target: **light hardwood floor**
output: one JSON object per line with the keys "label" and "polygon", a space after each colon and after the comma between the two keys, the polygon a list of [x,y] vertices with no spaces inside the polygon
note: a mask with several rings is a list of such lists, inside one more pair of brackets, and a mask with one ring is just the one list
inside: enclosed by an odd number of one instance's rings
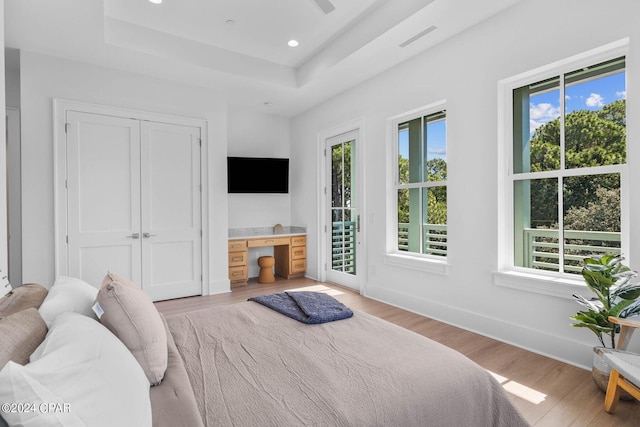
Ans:
{"label": "light hardwood floor", "polygon": [[280,280],[270,285],[261,285],[250,279],[248,286],[235,289],[230,293],[165,301],[156,303],[158,310],[166,315],[242,302],[252,296],[297,289],[327,291],[350,308],[368,313],[406,328],[455,349],[493,373],[507,391],[511,399],[530,423],[535,426],[625,427],[640,426],[640,403],[620,401],[615,415],[608,414],[603,410],[604,395],[592,381],[590,372],[525,350],[364,297],[355,292],[332,284],[316,282],[308,279]]}

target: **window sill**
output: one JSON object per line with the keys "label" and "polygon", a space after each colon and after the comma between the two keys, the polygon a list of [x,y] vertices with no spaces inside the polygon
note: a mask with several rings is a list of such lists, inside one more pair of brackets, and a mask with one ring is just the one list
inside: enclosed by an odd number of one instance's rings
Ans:
{"label": "window sill", "polygon": [[494,285],[535,293],[569,299],[573,300],[572,294],[576,292],[584,292],[589,290],[581,278],[575,280],[566,278],[549,276],[546,275],[509,270],[505,271],[493,272],[493,279]]}
{"label": "window sill", "polygon": [[387,254],[384,259],[385,264],[399,267],[412,269],[425,272],[434,273],[442,275],[448,275],[448,264],[446,260],[439,260],[435,259],[409,255],[399,254]]}

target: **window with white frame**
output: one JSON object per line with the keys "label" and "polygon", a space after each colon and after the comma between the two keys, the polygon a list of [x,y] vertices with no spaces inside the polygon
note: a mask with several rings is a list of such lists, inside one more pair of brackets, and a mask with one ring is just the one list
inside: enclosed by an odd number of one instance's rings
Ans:
{"label": "window with white frame", "polygon": [[584,66],[556,70],[558,74],[515,87],[512,91],[512,123],[511,166],[507,175],[507,182],[512,198],[509,208],[512,221],[513,267],[571,274],[580,273],[582,258],[593,254],[620,254],[623,246],[622,219],[625,215],[622,210],[626,175],[626,88],[625,57],[620,57]]}
{"label": "window with white frame", "polygon": [[446,112],[441,103],[437,109],[428,110],[396,121],[397,143],[397,157],[395,183],[397,197],[396,248],[399,253],[408,252],[443,258],[447,256],[447,194],[446,181],[447,177],[446,134]]}

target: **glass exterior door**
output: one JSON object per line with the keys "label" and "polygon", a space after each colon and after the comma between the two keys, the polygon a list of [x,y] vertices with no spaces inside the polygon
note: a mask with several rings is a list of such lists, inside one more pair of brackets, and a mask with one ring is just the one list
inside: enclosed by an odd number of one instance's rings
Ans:
{"label": "glass exterior door", "polygon": [[329,240],[327,245],[329,249],[327,271],[327,280],[354,288],[358,287],[356,277],[358,271],[357,264],[357,252],[360,214],[357,205],[356,164],[356,132],[351,132],[327,140],[327,193],[329,213],[328,236]]}

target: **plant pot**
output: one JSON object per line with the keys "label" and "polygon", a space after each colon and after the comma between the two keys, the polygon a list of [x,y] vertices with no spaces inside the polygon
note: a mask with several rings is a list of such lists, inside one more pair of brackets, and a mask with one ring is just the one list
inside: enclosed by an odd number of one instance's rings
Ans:
{"label": "plant pot", "polygon": [[[602,351],[602,347],[593,347],[594,354],[592,370],[592,377],[595,383],[602,391],[606,393],[609,380],[610,374],[612,368],[608,365],[604,359],[604,355]],[[632,396],[624,390],[620,390],[620,400],[635,400]]]}

